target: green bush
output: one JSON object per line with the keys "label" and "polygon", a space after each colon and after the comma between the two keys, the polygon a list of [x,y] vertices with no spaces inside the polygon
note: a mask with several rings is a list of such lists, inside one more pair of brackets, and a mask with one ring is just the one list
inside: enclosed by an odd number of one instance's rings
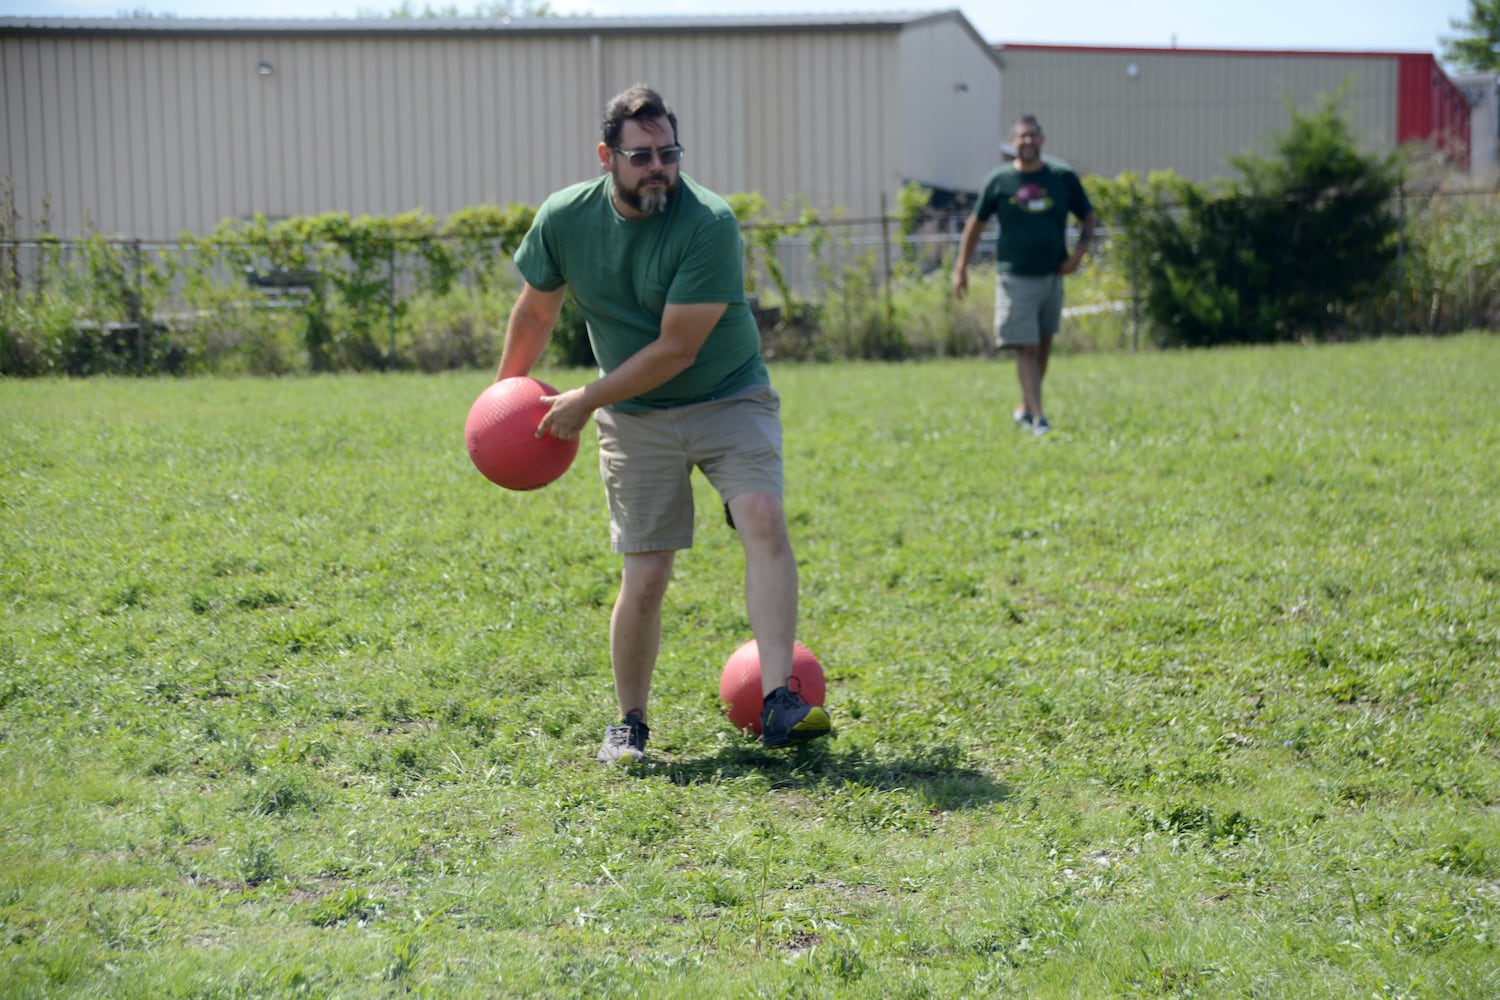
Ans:
{"label": "green bush", "polygon": [[245,223],[234,219],[220,225],[206,245],[235,272],[250,276],[287,277],[287,283],[306,290],[298,307],[303,319],[304,345],[310,366],[316,371],[395,367],[400,362],[391,349],[394,330],[408,307],[398,293],[397,269],[407,257],[413,260],[420,284],[434,294],[446,294],[461,270],[445,243],[435,238],[435,222],[423,213],[413,212],[394,217],[353,219],[346,213],[330,213],[313,217],[295,217],[272,224],[259,215]]}
{"label": "green bush", "polygon": [[396,354],[406,362],[403,366],[427,372],[469,368],[492,368],[499,358],[507,318],[515,297],[515,290],[497,288],[487,291],[478,286],[455,287],[444,296],[423,291],[412,298],[399,329]]}
{"label": "green bush", "polygon": [[900,340],[912,358],[961,357],[986,354],[992,337],[993,277],[970,284],[987,284],[989,297],[970,295],[962,301],[955,299],[951,289],[951,270],[945,267],[923,274],[908,271],[896,280],[891,291],[894,326],[901,332]]}
{"label": "green bush", "polygon": [[438,234],[449,244],[454,270],[482,291],[498,286],[510,287],[513,283],[510,261],[534,218],[535,207],[513,204],[505,207],[490,205],[471,206],[450,214]]}
{"label": "green bush", "polygon": [[0,307],[0,375],[39,376],[62,371],[61,360],[69,355],[78,336],[75,307],[64,296],[51,292],[31,297],[21,302],[9,296]]}
{"label": "green bush", "polygon": [[878,281],[874,253],[863,254],[855,263],[838,270],[824,269],[825,290],[816,312],[820,359],[903,360],[911,356],[911,346],[893,315],[894,288],[888,295]]}
{"label": "green bush", "polygon": [[[1452,332],[1475,328],[1494,329],[1500,326],[1500,192],[1437,191],[1409,199],[1409,219],[1400,308],[1403,326],[1429,332]],[[1393,314],[1395,303],[1381,302],[1383,314]]]}
{"label": "green bush", "polygon": [[191,343],[159,318],[176,273],[176,261],[162,250],[147,252],[140,244],[106,239],[98,234],[73,244],[69,253],[60,242],[44,236],[39,242],[36,277],[26,289],[12,259],[6,260],[8,293],[0,298],[0,374],[65,375],[180,373],[187,370],[191,356]]}
{"label": "green bush", "polygon": [[[776,252],[778,244],[784,239],[803,235],[820,220],[806,201],[785,205],[779,213],[773,213],[763,196],[755,192],[730,194],[726,199],[741,225],[744,248],[746,293],[762,306],[779,308],[781,319],[789,321],[798,314],[798,302]],[[774,290],[774,295],[763,286],[767,281]]]}
{"label": "green bush", "polygon": [[1362,154],[1333,97],[1308,112],[1291,111],[1291,126],[1273,141],[1274,156],[1242,155],[1231,161],[1242,176],[1237,182],[1200,186],[1169,176],[1154,177],[1144,187],[1130,182],[1100,199],[1107,223],[1125,230],[1122,252],[1139,285],[1156,340],[1166,346],[1204,346],[1229,343],[1257,343],[1322,337],[1348,328],[1350,312],[1384,292],[1396,259],[1398,226],[1394,202],[1401,176],[1395,158]]}
{"label": "green bush", "polygon": [[288,375],[309,370],[304,344],[304,320],[293,310],[269,309],[250,302],[238,302],[199,321],[197,328],[204,344],[204,369],[215,373],[266,376]]}

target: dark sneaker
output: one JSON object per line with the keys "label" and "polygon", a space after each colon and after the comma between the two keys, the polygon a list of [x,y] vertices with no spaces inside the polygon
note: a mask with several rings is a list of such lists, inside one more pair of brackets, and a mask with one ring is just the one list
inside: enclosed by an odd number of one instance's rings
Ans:
{"label": "dark sneaker", "polygon": [[1033,419],[1030,413],[1024,409],[1017,409],[1013,414],[1013,421],[1017,427],[1023,430],[1033,430]]}
{"label": "dark sneaker", "polygon": [[639,713],[632,711],[620,723],[607,728],[603,744],[597,756],[598,762],[619,764],[628,767],[644,761],[646,743],[649,736],[649,727],[641,719]]}
{"label": "dark sneaker", "polygon": [[766,696],[761,717],[762,742],[764,747],[780,747],[796,742],[803,742],[827,735],[832,727],[828,714],[823,707],[810,705],[798,694],[783,686]]}
{"label": "dark sneaker", "polygon": [[1037,417],[1032,426],[1033,433],[1039,436],[1048,433],[1051,429],[1049,421],[1045,416]]}

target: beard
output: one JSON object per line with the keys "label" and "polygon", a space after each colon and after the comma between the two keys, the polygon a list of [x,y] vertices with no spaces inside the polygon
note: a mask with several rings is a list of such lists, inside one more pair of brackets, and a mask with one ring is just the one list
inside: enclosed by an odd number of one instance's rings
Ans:
{"label": "beard", "polygon": [[637,210],[651,215],[660,214],[666,211],[670,198],[670,190],[665,188],[653,188],[640,193]]}
{"label": "beard", "polygon": [[[644,215],[664,214],[670,206],[672,197],[677,191],[677,183],[664,173],[648,175],[642,179],[634,189],[627,187],[622,181],[619,170],[613,170],[612,175],[613,190],[619,201],[635,211]],[[661,181],[662,185],[646,186],[649,181]]]}

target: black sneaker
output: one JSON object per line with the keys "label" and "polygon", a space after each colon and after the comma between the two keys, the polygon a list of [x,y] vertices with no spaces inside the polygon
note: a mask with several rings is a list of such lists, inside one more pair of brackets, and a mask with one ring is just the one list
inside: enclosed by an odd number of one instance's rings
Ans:
{"label": "black sneaker", "polygon": [[831,727],[830,717],[823,707],[810,705],[797,694],[784,685],[766,696],[761,717],[762,742],[764,747],[780,747],[795,742],[803,742],[827,735]]}
{"label": "black sneaker", "polygon": [[644,761],[646,743],[649,736],[649,727],[641,719],[639,712],[633,710],[618,724],[607,727],[603,744],[596,758],[600,763],[612,763],[629,767]]}
{"label": "black sneaker", "polygon": [[1031,414],[1023,408],[1019,408],[1013,412],[1013,421],[1016,426],[1023,430],[1033,430],[1034,426],[1033,418]]}

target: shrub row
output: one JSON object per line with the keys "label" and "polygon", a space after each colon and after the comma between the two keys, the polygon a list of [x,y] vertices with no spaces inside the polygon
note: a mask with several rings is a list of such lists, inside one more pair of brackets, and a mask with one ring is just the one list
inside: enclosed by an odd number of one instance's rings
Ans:
{"label": "shrub row", "polygon": [[[535,215],[532,207],[475,206],[438,221],[422,213],[355,219],[341,212],[286,220],[226,221],[210,235],[155,247],[96,236],[84,241],[0,242],[0,375],[250,373],[391,369],[432,371],[494,365],[518,283],[510,258]],[[1239,160],[1245,181],[1202,187],[1167,174],[1086,180],[1108,236],[1069,288],[1069,304],[1095,303],[1099,311],[1067,320],[1064,343],[1075,350],[1139,343],[1138,331],[1160,346],[1196,346],[1394,332],[1446,332],[1500,323],[1500,202],[1494,194],[1448,198],[1437,185],[1414,197],[1403,186],[1404,166],[1358,155],[1340,119],[1328,108],[1295,119],[1273,158]],[[934,228],[926,190],[911,184],[902,192],[894,219],[876,221],[895,232],[893,244],[855,238],[852,223],[819,217],[804,205],[772,210],[758,194],[729,199],[744,227],[748,291],[756,305],[768,357],[794,360],[903,359],[988,353],[994,283],[977,276],[964,303],[950,294],[948,245],[940,237],[924,251],[916,235]],[[593,363],[581,315],[569,299],[550,347],[549,364],[581,367]],[[791,241],[806,250],[799,283],[789,278],[784,255]]]}

